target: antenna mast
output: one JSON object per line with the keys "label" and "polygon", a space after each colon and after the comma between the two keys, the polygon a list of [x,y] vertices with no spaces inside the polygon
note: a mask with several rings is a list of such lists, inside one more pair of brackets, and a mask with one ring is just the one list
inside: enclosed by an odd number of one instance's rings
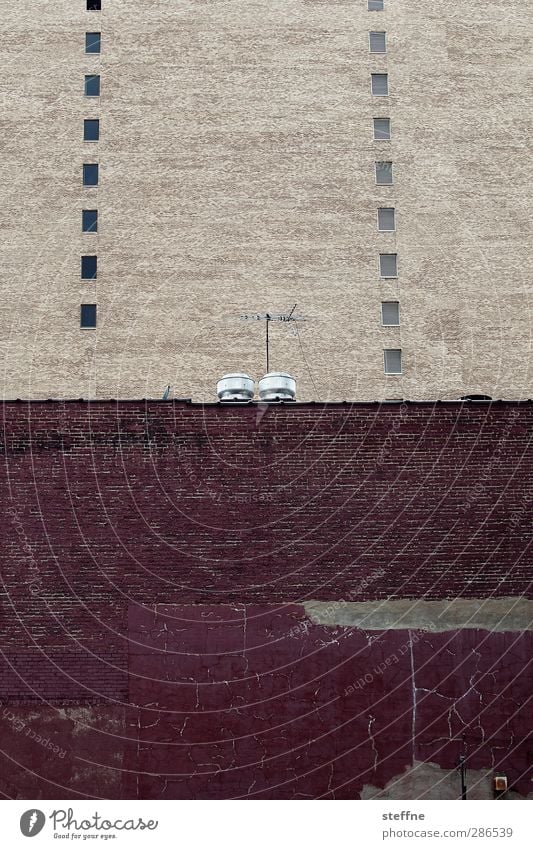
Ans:
{"label": "antenna mast", "polygon": [[302,316],[294,315],[294,311],[297,305],[295,303],[289,313],[285,314],[276,314],[272,313],[258,314],[247,314],[241,315],[241,320],[250,321],[266,321],[266,372],[269,373],[270,369],[269,340],[269,325],[271,321],[290,322],[307,320]]}

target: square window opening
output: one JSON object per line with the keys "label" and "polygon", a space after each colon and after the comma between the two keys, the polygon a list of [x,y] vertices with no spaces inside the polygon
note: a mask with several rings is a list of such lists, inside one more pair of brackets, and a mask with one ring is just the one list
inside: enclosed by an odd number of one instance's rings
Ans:
{"label": "square window opening", "polygon": [[86,280],[90,280],[97,279],[97,255],[86,255],[81,257],[81,279]]}
{"label": "square window opening", "polygon": [[402,373],[402,353],[401,349],[386,349],[384,352],[384,368],[385,374],[397,375]]}
{"label": "square window opening", "polygon": [[368,0],[368,10],[371,11],[383,11],[384,9],[384,0]]}
{"label": "square window opening", "polygon": [[87,11],[101,11],[102,5],[102,4],[101,0],[86,0],[86,5]]}
{"label": "square window opening", "polygon": [[98,210],[82,210],[82,232],[86,233],[90,233],[97,232],[98,228]]}
{"label": "square window opening", "polygon": [[101,32],[87,32],[85,36],[85,53],[97,54],[101,52]]}
{"label": "square window opening", "polygon": [[96,328],[97,308],[97,304],[81,304],[80,313],[80,328]]}
{"label": "square window opening", "polygon": [[399,305],[399,301],[390,301],[388,302],[382,302],[381,306],[382,316],[382,322],[383,326],[400,326]]}

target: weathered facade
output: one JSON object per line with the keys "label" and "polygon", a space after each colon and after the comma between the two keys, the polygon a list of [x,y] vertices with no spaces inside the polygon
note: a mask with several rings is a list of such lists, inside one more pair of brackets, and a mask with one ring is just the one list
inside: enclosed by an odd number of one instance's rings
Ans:
{"label": "weathered facade", "polygon": [[14,798],[458,798],[457,757],[467,755],[469,797],[492,798],[495,772],[508,776],[510,800],[531,795],[531,675],[533,606],[529,548],[531,520],[531,403],[457,404],[204,405],[136,401],[2,404],[0,501],[4,510],[0,548],[2,588],[0,600],[0,792]]}
{"label": "weathered facade", "polygon": [[[244,313],[284,312],[296,304],[306,323],[272,326],[272,366],[296,375],[301,399],[455,398],[477,392],[504,399],[531,397],[528,244],[530,104],[525,56],[531,33],[531,17],[519,0],[440,0],[424,5],[411,0],[386,0],[384,12],[368,12],[365,0],[222,1],[103,0],[101,12],[87,11],[84,0],[20,0],[2,5],[2,103],[0,176],[3,190],[0,338],[4,398],[108,398],[159,397],[169,382],[177,395],[206,401],[223,371],[245,370],[258,379],[264,371],[264,325],[240,320]],[[402,375],[384,376],[383,350],[402,350]],[[399,301],[400,327],[381,325],[381,301]],[[379,254],[397,254],[398,278],[379,279]],[[97,329],[80,329],[80,304],[97,304]],[[393,162],[393,185],[376,186],[375,162]],[[98,255],[97,280],[79,279],[83,255]],[[395,209],[395,231],[378,232],[377,208]],[[373,140],[374,117],[391,119],[392,140]],[[82,187],[82,164],[99,164],[99,187]],[[81,233],[81,210],[98,210],[98,232]],[[100,141],[83,141],[83,119],[100,119]],[[388,74],[389,96],[371,94],[371,74]],[[386,53],[369,53],[370,31],[386,32]],[[101,32],[101,53],[85,54],[85,32]],[[84,96],[85,75],[100,75],[100,96]]]}

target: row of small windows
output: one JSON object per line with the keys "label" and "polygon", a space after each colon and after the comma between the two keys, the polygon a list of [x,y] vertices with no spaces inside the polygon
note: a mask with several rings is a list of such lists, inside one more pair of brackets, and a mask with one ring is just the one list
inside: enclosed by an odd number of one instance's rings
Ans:
{"label": "row of small windows", "polygon": [[[380,278],[397,278],[397,254],[380,254],[379,260]],[[382,325],[387,326],[399,326],[399,302],[382,302]],[[382,162],[375,162],[375,177],[377,185],[393,185],[392,161]],[[395,208],[378,208],[378,230],[382,232],[390,232],[395,230]],[[373,118],[374,141],[387,141],[391,139],[391,125],[390,118]],[[385,96],[389,95],[388,74],[374,73],[371,77],[371,91],[373,96]],[[385,351],[385,360],[384,365],[386,374],[401,374],[401,351]],[[386,53],[386,32],[369,32],[370,49],[371,53]],[[369,2],[368,7],[370,11],[383,9],[383,3],[374,6]]]}
{"label": "row of small windows", "polygon": [[[381,321],[383,326],[396,327],[400,326],[400,306],[399,301],[382,301],[381,306]],[[384,374],[389,375],[402,375],[402,349],[385,349],[384,354]],[[379,254],[380,278],[396,278],[398,274],[397,253]],[[383,232],[390,232],[395,231],[395,209],[391,207],[381,207],[377,209],[378,231]],[[388,73],[371,73],[371,92],[373,96],[389,96],[389,91]],[[392,185],[393,181],[392,162],[375,162],[375,172],[377,185]],[[369,49],[372,54],[383,54],[387,52],[386,33],[382,31],[371,31],[369,35]],[[391,123],[389,118],[374,118],[374,141],[387,141],[391,139]],[[368,11],[384,11],[384,0],[368,0]]]}
{"label": "row of small windows", "polygon": [[[381,303],[381,308],[382,324],[385,326],[399,326],[399,301],[388,301]],[[96,327],[97,304],[82,304],[80,313],[81,327]]]}
{"label": "row of small windows", "polygon": [[[81,279],[88,280],[97,279],[97,256],[83,256],[81,260]],[[96,233],[98,229],[98,210],[82,210],[82,233]],[[98,141],[100,136],[100,123],[98,119],[84,119],[83,141]],[[89,97],[100,97],[100,75],[96,74],[85,75],[84,94]],[[99,179],[99,169],[98,164],[83,164],[83,186],[97,186]],[[81,327],[91,328],[96,326],[96,305],[90,304],[81,305]],[[86,33],[85,48],[87,53],[101,53],[101,33],[92,33]],[[87,10],[101,11],[101,3],[93,0],[87,0]]]}
{"label": "row of small windows", "polygon": [[[399,326],[399,301],[388,301],[381,304],[381,317],[383,326]],[[386,374],[401,374],[401,349],[385,349],[384,354],[384,370]],[[379,260],[380,276],[384,278],[397,278],[397,254],[380,254]],[[378,209],[378,231],[395,231],[395,209],[382,207]],[[85,328],[96,328],[97,304],[82,304],[80,308],[80,327]],[[92,280],[97,278],[97,255],[86,255],[81,258],[81,279]],[[371,75],[371,91],[374,96],[387,96],[389,92],[388,74],[376,73]],[[392,185],[392,162],[375,162],[376,181],[378,185]],[[374,140],[390,140],[391,136],[390,118],[374,118]],[[369,32],[369,48],[371,53],[386,53],[386,33],[382,31]],[[82,210],[82,231],[86,233],[98,232],[98,210]],[[84,94],[89,97],[99,97],[101,89],[100,74],[85,75]],[[85,39],[85,53],[97,54],[101,53],[101,32],[87,32]],[[84,141],[99,141],[100,128],[98,119],[84,119]],[[83,186],[97,186],[99,177],[98,164],[83,164]],[[368,11],[382,11],[384,7],[384,0],[368,0]],[[87,0],[87,10],[101,11],[101,0]]]}
{"label": "row of small windows", "polygon": [[[397,254],[380,254],[379,261],[381,278],[397,278]],[[382,307],[382,325],[387,326],[399,326],[399,302],[383,302]],[[388,73],[371,73],[371,92],[373,96],[389,96]],[[384,369],[386,374],[401,374],[401,350],[390,350],[384,352]],[[395,208],[378,208],[378,230],[384,232],[395,231]],[[375,162],[375,176],[377,185],[393,185],[392,162]],[[389,118],[374,118],[374,141],[391,140],[391,124]],[[369,32],[370,53],[386,53],[386,32]],[[383,9],[383,2],[374,4],[369,1],[368,6],[369,11],[379,11]]]}
{"label": "row of small windows", "polygon": [[[91,329],[96,328],[97,304],[80,304],[80,328],[85,329]],[[97,256],[83,256],[81,262],[81,273],[82,279],[95,279],[97,275]],[[82,231],[88,233],[98,231],[98,210],[82,210]],[[84,92],[87,97],[100,97],[100,75],[85,75]],[[98,186],[98,164],[83,164],[83,186]],[[87,119],[84,122],[84,141],[97,141],[99,137],[99,120]],[[86,53],[101,53],[101,33],[86,33],[85,44]],[[101,0],[87,0],[86,7],[88,11],[101,11]]]}
{"label": "row of small windows", "polygon": [[[384,373],[387,375],[398,375],[402,374],[402,353],[401,349],[386,349],[383,351],[384,359]],[[80,327],[83,329],[95,329],[97,324],[97,304],[81,304],[80,309]],[[393,309],[399,307],[398,303],[390,302],[383,302],[382,308]]]}
{"label": "row of small windows", "polygon": [[[383,253],[379,255],[379,271],[381,279],[393,279],[398,277],[397,253]],[[83,255],[81,258],[81,279],[86,280],[92,280],[97,279],[98,259],[96,255]],[[83,215],[89,214],[90,218],[88,222],[90,229],[84,229],[84,232],[95,232],[97,227],[97,210],[84,210]],[[85,218],[83,222],[85,228]]]}
{"label": "row of small windows", "polygon": [[[390,161],[379,161],[375,163],[375,179],[377,185],[393,185],[393,163]],[[97,163],[83,164],[83,186],[88,187],[93,187],[98,186],[99,178],[99,167]],[[99,122],[91,120],[85,122],[84,136],[85,140],[96,141],[99,136]]]}
{"label": "row of small windows", "polygon": [[[384,363],[383,361],[385,375],[398,375],[402,374],[402,353],[401,349],[386,349],[383,351]],[[97,304],[80,304],[80,327],[83,329],[92,329],[96,328],[97,322]],[[387,325],[395,325],[399,324],[399,302],[382,302],[382,316],[383,324]]]}
{"label": "row of small windows", "polygon": [[[374,31],[369,33],[369,40],[370,52],[380,54],[386,53],[386,31]],[[97,54],[101,53],[101,32],[86,32],[85,37],[85,52],[89,54]],[[378,87],[387,89],[388,85],[387,74],[372,74],[372,85],[374,94],[387,94],[388,90],[374,91],[374,83]]]}
{"label": "row of small windows", "polygon": [[[380,277],[387,279],[398,277],[397,253],[383,253],[379,255],[379,269]],[[96,255],[83,255],[81,258],[81,279],[88,280],[93,280],[97,278],[98,259]],[[87,223],[90,229],[85,229],[86,220],[84,216],[83,222],[84,228],[84,232],[95,232],[97,227],[97,210],[83,210],[83,216],[88,215]]]}
{"label": "row of small windows", "polygon": [[[391,140],[391,123],[389,118],[374,118],[373,121],[374,140]],[[98,140],[99,136],[99,119],[85,119],[84,124],[84,140]],[[86,96],[97,97],[100,93],[100,76],[94,77],[86,77],[85,88],[85,92]]]}
{"label": "row of small windows", "polygon": [[[97,304],[80,304],[80,328],[96,328]],[[97,256],[86,255],[81,257],[81,278],[85,280],[97,279]],[[82,210],[82,232],[87,233],[97,232],[98,226],[98,210]],[[85,119],[83,137],[85,141],[99,141],[100,128],[99,119]],[[90,97],[100,97],[100,76],[95,74],[85,75],[84,94]],[[99,173],[98,164],[83,164],[83,186],[97,186]],[[85,40],[85,47],[86,53],[101,53],[101,33],[86,33]],[[87,0],[87,11],[101,11],[101,0]]]}
{"label": "row of small windows", "polygon": [[[395,223],[396,210],[390,206],[381,206],[378,210],[378,230],[382,232],[393,232],[396,228],[396,221]],[[82,233],[96,233],[98,230],[98,209],[84,209],[82,212]]]}
{"label": "row of small windows", "polygon": [[[384,373],[388,375],[398,375],[402,374],[402,353],[401,349],[386,349],[383,351],[384,359]],[[97,304],[92,303],[90,304],[80,304],[80,327],[83,329],[95,329],[97,325]],[[399,306],[399,302],[382,302],[382,315],[384,324],[397,324],[400,322],[394,318],[398,315]]]}
{"label": "row of small windows", "polygon": [[[397,278],[398,274],[397,265],[397,254],[392,253],[388,254],[379,254],[379,269],[381,278]],[[81,279],[88,280],[97,278],[97,270],[98,260],[96,255],[83,255],[81,258]],[[84,217],[83,222],[84,228],[83,232],[96,232],[97,228],[97,210],[83,210],[83,216],[89,214],[87,230],[85,226],[86,222]]]}

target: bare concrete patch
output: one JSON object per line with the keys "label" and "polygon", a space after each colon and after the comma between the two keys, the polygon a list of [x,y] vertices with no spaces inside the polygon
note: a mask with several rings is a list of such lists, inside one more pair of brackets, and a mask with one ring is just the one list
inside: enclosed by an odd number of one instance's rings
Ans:
{"label": "bare concrete patch", "polygon": [[[432,762],[423,762],[415,761],[412,766],[407,767],[404,773],[394,778],[382,789],[369,784],[362,788],[360,799],[425,799],[452,800],[461,798],[461,785],[458,771],[444,769]],[[494,798],[492,783],[493,770],[487,769],[483,770],[467,770],[467,798],[474,800],[485,800]],[[521,800],[525,797],[511,791],[504,798],[508,800]],[[530,794],[526,798],[531,798]]]}
{"label": "bare concrete patch", "polygon": [[464,628],[485,630],[497,632],[517,632],[533,630],[533,600],[522,598],[500,598],[496,599],[457,599],[432,601],[409,599],[361,602],[334,601],[330,602],[309,601],[303,604],[311,623],[323,625],[356,627],[367,630],[402,629],[414,629],[427,630],[435,633]]}

